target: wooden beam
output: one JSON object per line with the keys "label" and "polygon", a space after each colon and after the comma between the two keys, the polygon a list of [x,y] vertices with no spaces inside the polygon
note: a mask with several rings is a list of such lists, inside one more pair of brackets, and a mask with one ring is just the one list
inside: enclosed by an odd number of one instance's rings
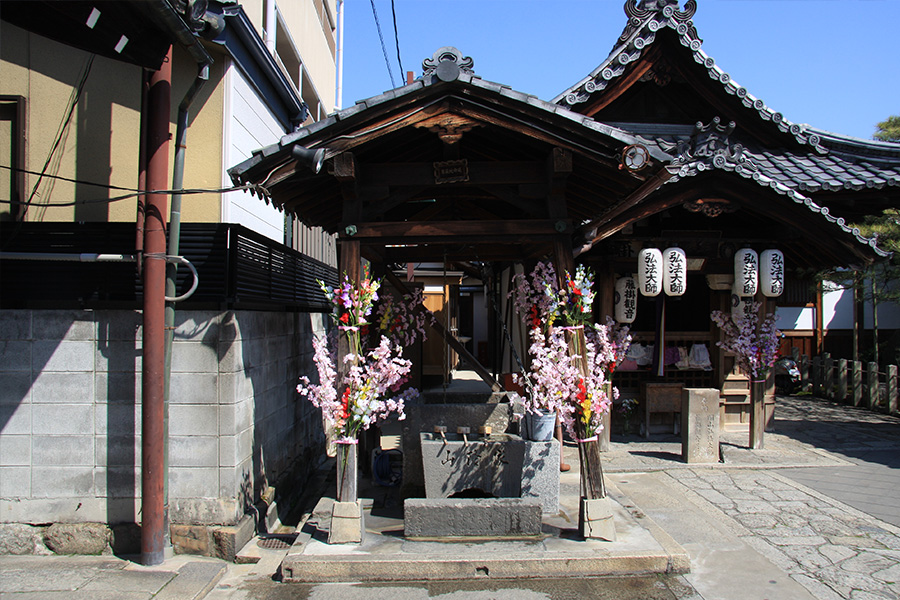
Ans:
{"label": "wooden beam", "polygon": [[[431,316],[430,323],[431,327],[444,339],[446,343],[458,353],[472,368],[481,379],[491,387],[492,391],[497,392],[502,391],[502,387],[493,377],[451,332],[447,331],[444,327],[424,305],[419,305],[415,310],[424,312],[427,315]],[[406,292],[406,285],[389,269],[386,273],[386,278],[399,292]]]}
{"label": "wooden beam", "polygon": [[[535,161],[467,161],[468,179],[463,182],[455,182],[454,185],[473,186],[505,184],[546,183],[543,173],[543,164]],[[405,163],[369,163],[361,165],[362,173],[361,178],[365,185],[412,186],[423,186],[440,185],[435,182],[435,162],[407,162]]]}
{"label": "wooden beam", "polygon": [[383,215],[390,210],[405,203],[426,189],[424,186],[419,186],[391,192],[389,188],[384,188],[388,190],[388,196],[371,201],[365,209],[363,217],[364,221],[372,221]]}
{"label": "wooden beam", "polygon": [[570,151],[555,146],[548,157],[547,166],[547,174],[549,185],[548,194],[546,198],[548,216],[553,219],[565,219],[569,216],[566,200],[566,181],[572,170],[572,155]]}
{"label": "wooden beam", "polygon": [[590,249],[599,240],[591,231],[597,230],[640,202],[658,189],[677,172],[669,167],[664,167],[648,179],[636,190],[608,211],[604,215],[581,226],[578,230],[586,234],[586,246],[582,252]]}
{"label": "wooden beam", "polygon": [[[573,229],[571,221],[537,220],[503,220],[499,221],[451,221],[362,223],[356,225],[356,233],[351,237],[365,241],[379,240],[385,243],[433,243],[450,239],[464,241],[470,243],[494,243],[502,241],[506,243],[526,243],[534,238],[545,239],[562,234],[571,235]],[[341,233],[341,237],[346,237],[347,233]]]}
{"label": "wooden beam", "polygon": [[623,77],[617,80],[614,85],[606,88],[597,103],[592,105],[584,114],[592,117],[611,104],[623,94],[655,65],[654,49],[653,47],[638,64],[634,66],[630,72]]}

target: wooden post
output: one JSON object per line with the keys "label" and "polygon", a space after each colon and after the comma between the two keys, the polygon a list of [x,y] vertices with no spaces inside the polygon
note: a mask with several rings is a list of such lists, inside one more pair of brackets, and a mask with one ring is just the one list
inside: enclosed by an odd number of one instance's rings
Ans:
{"label": "wooden post", "polygon": [[848,384],[848,363],[847,359],[839,359],[837,372],[837,386],[835,396],[835,400],[842,403],[847,400]]}
{"label": "wooden post", "polygon": [[810,373],[810,363],[808,355],[801,355],[799,362],[799,368],[801,375],[801,391],[810,391],[811,386]]}
{"label": "wooden post", "polygon": [[821,397],[823,385],[823,359],[819,356],[814,356],[812,363],[812,394],[816,397]]}
{"label": "wooden post", "polygon": [[824,363],[824,396],[829,399],[834,399],[834,360],[826,352]]}
{"label": "wooden post", "polygon": [[862,365],[861,361],[853,361],[852,365],[851,386],[851,402],[853,406],[861,406],[863,390],[862,379]]}
{"label": "wooden post", "polygon": [[888,414],[895,414],[898,410],[898,369],[897,365],[887,365],[887,410]]}
{"label": "wooden post", "polygon": [[867,369],[867,408],[872,409],[876,408],[879,402],[880,392],[878,366],[876,362],[868,362]]}
{"label": "wooden post", "polygon": [[820,279],[817,284],[815,307],[815,319],[816,317],[815,328],[816,345],[815,354],[818,356],[823,354],[824,348],[824,328],[823,305],[823,283]]}
{"label": "wooden post", "polygon": [[[578,442],[579,451],[581,492],[582,497],[588,500],[606,498],[606,493],[600,457],[600,447],[599,440]],[[560,236],[554,240],[554,260],[558,280],[558,284],[562,289],[566,284],[566,274],[574,275],[575,268],[570,236]],[[585,347],[585,339],[583,330],[567,331],[566,336],[569,343],[569,353],[584,354],[576,349]],[[587,432],[580,419],[576,419],[576,435],[583,440],[588,438]],[[588,376],[586,360],[582,359],[579,366],[584,378]]]}

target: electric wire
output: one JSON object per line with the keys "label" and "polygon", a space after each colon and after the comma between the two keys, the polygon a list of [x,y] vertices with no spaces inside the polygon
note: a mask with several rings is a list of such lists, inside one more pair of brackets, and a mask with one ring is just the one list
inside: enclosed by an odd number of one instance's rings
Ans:
{"label": "electric wire", "polygon": [[400,48],[396,13],[394,0],[391,0],[391,8],[393,20],[395,43],[397,53],[398,63],[400,70],[401,85],[403,85],[406,81],[404,76],[405,72],[402,65],[402,61],[400,53]]}
{"label": "electric wire", "polygon": [[52,175],[44,173],[16,167],[12,167],[7,165],[0,165],[0,169],[5,169],[16,172],[20,172],[25,174],[42,176],[46,178],[54,179],[82,185],[87,185],[122,191],[138,192],[143,190],[136,188],[125,187],[79,179],[76,179],[58,175]]}
{"label": "electric wire", "polygon": [[386,48],[383,35],[374,0],[370,0],[370,2],[380,41],[386,66],[389,74],[392,88],[396,86],[392,68],[391,67]]}
{"label": "electric wire", "polygon": [[[68,202],[49,202],[40,203],[32,202],[31,206],[50,207],[68,207],[89,204],[100,204],[117,202],[131,198],[153,194],[173,194],[192,195],[206,193],[222,193],[234,191],[252,190],[260,194],[268,194],[261,186],[254,184],[242,184],[244,185],[221,188],[203,188],[181,189],[151,190],[140,190],[117,196],[106,198],[100,198],[76,200]],[[15,204],[19,201],[4,199],[0,199],[0,204]]]}
{"label": "electric wire", "polygon": [[34,199],[44,178],[56,179],[53,175],[46,173],[55,160],[57,169],[62,155],[56,153],[67,135],[74,111],[79,101],[91,71],[95,54],[90,54],[87,58],[83,67],[77,83],[73,88],[69,98],[66,110],[58,128],[55,138],[41,171],[37,173],[38,177],[27,200],[7,201],[0,201],[5,204],[19,204],[21,211],[15,215],[17,225],[0,246],[0,250],[4,249],[9,246],[20,231],[30,206],[42,206],[41,202],[35,204]]}
{"label": "electric wire", "polygon": [[25,202],[20,215],[16,218],[23,221],[30,206],[35,205],[33,201],[38,189],[64,138],[67,131],[76,107],[82,95],[86,83],[90,74],[95,54],[90,54],[87,59],[80,75],[78,83],[73,89],[69,99],[65,115],[58,128],[55,139],[42,169],[38,177],[28,198]]}

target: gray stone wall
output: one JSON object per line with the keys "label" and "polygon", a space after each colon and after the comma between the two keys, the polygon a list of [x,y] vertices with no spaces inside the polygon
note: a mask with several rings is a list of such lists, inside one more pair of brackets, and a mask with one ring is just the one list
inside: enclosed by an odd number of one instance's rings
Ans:
{"label": "gray stone wall", "polygon": [[[0,310],[0,523],[96,522],[109,524],[139,522],[140,493],[141,367],[141,314],[135,311]],[[234,525],[269,486],[287,490],[291,483],[301,486],[308,471],[324,458],[324,439],[319,411],[294,392],[299,374],[314,374],[310,336],[324,328],[323,315],[242,311],[233,312],[185,311],[177,312],[169,411],[169,484],[170,520],[174,523]]]}

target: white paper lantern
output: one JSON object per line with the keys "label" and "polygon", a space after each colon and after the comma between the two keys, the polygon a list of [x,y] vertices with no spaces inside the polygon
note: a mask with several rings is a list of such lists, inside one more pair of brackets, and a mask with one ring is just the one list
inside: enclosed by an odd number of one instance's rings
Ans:
{"label": "white paper lantern", "polygon": [[670,296],[680,296],[684,294],[686,290],[686,278],[687,270],[686,255],[683,249],[676,247],[672,247],[666,249],[663,253],[663,285],[665,293]]}
{"label": "white paper lantern", "polygon": [[757,253],[753,250],[749,248],[741,248],[735,253],[734,262],[734,286],[741,296],[753,296],[757,293],[758,283],[759,261]]}
{"label": "white paper lantern", "polygon": [[745,296],[741,295],[741,291],[736,284],[732,290],[731,305],[732,303],[732,319],[736,324],[740,325],[748,315],[753,316],[752,308],[753,298],[749,296]]}
{"label": "white paper lantern", "polygon": [[658,295],[662,288],[662,255],[659,249],[655,248],[646,248],[639,251],[638,264],[638,285],[640,293],[645,296],[653,297]]}
{"label": "white paper lantern", "polygon": [[785,265],[784,256],[781,251],[773,249],[767,249],[760,254],[760,284],[762,294],[767,297],[778,297],[784,292]]}
{"label": "white paper lantern", "polygon": [[615,319],[618,323],[629,324],[635,320],[637,303],[637,283],[634,277],[630,276],[626,276],[618,279],[615,284],[614,303],[614,307]]}

